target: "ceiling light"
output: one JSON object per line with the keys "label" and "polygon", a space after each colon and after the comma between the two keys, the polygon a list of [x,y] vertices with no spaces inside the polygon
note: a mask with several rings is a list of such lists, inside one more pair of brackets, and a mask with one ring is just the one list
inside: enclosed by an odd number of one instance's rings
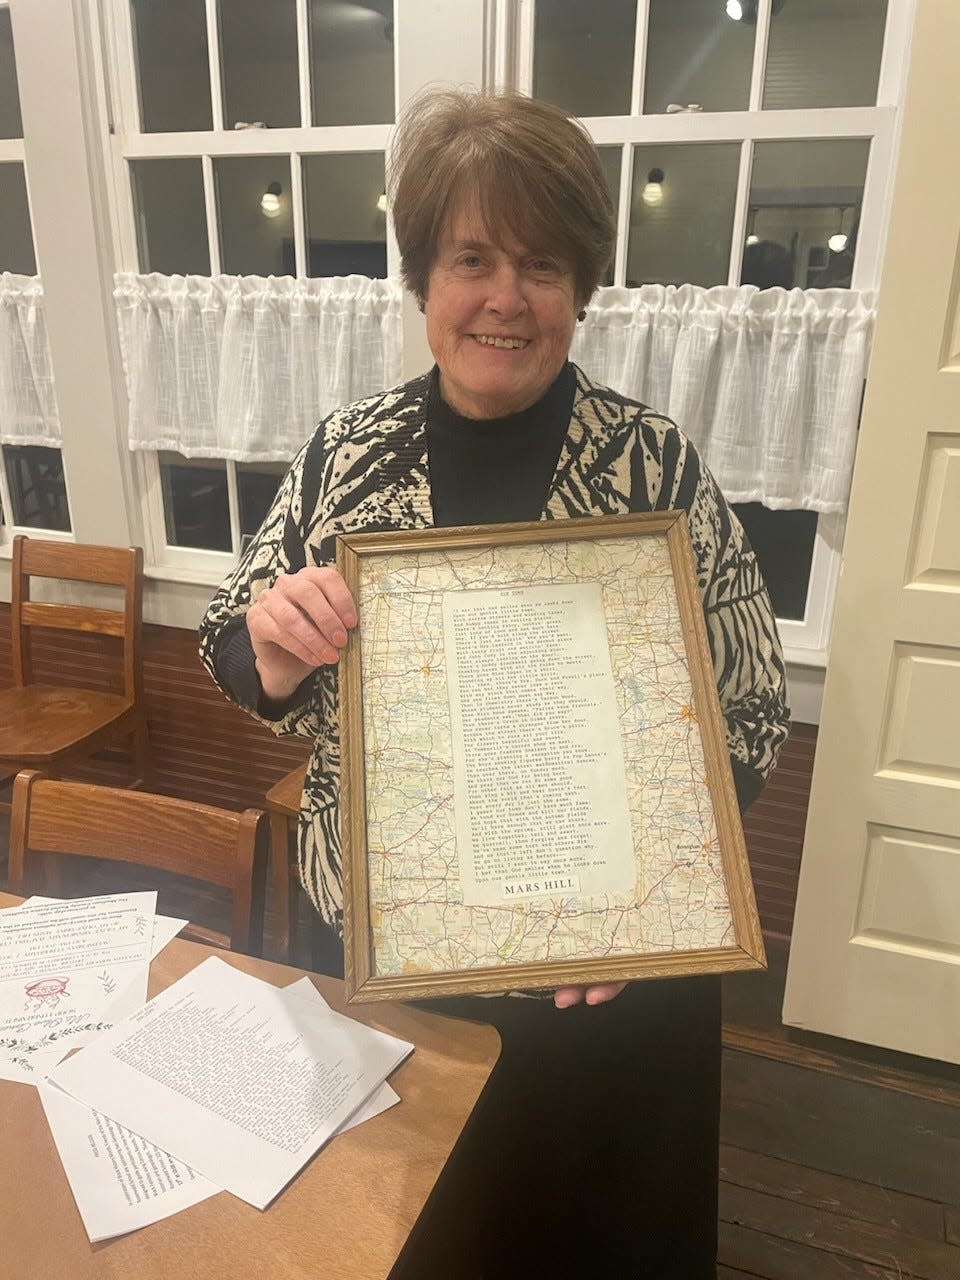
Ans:
{"label": "ceiling light", "polygon": [[745,243],[749,246],[759,244],[759,236],[755,234],[751,234],[746,237]]}
{"label": "ceiling light", "polygon": [[736,21],[742,20],[743,16],[743,6],[740,0],[726,0],[726,13],[732,19]]}
{"label": "ceiling light", "polygon": [[842,252],[847,248],[848,242],[848,236],[844,229],[844,220],[846,212],[846,207],[839,207],[838,212],[839,216],[838,218],[837,231],[829,237],[828,242],[829,249],[836,254]]}
{"label": "ceiling light", "polygon": [[377,206],[378,211],[385,214],[387,211],[387,197],[385,192],[378,197]]}
{"label": "ceiling light", "polygon": [[647,181],[642,191],[642,199],[648,206],[658,206],[663,200],[662,184],[664,177],[664,171],[659,168],[652,168],[648,174]]}
{"label": "ceiling light", "polygon": [[261,210],[264,216],[272,218],[279,215],[281,207],[280,197],[282,192],[282,188],[279,182],[271,182],[262,196],[260,203]]}

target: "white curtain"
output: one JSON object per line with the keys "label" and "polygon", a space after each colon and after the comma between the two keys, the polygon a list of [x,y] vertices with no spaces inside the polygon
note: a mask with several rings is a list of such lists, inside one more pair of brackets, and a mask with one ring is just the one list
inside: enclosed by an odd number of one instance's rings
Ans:
{"label": "white curtain", "polygon": [[845,511],[855,451],[857,427],[875,311],[875,294],[841,290],[759,290],[755,287],[646,286],[633,289],[607,288],[597,292],[574,339],[571,356],[591,377],[670,416],[696,444],[730,502],[760,502],[772,509],[805,508],[826,514]]}
{"label": "white curtain", "polygon": [[61,442],[60,426],[46,331],[42,287],[39,277],[30,277],[4,272],[0,274],[0,443],[59,447]]}
{"label": "white curtain", "polygon": [[129,438],[131,449],[174,450],[192,458],[207,456],[243,461],[289,461],[325,414],[341,405],[392,386],[401,379],[401,290],[398,282],[355,276],[327,279],[137,275],[126,273],[115,276],[115,296],[129,401]]}

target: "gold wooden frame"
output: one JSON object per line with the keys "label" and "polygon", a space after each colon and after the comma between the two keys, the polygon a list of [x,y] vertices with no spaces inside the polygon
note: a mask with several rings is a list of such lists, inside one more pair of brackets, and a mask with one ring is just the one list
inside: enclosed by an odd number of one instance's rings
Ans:
{"label": "gold wooden frame", "polygon": [[370,915],[360,628],[353,633],[340,661],[341,753],[341,819],[344,875],[345,977],[349,1002],[471,994],[762,968],[766,962],[717,691],[685,512],[669,512],[516,524],[343,535],[337,538],[337,565],[355,599],[359,599],[365,557],[418,552],[474,553],[480,548],[617,537],[665,535],[679,610],[683,642],[706,765],[707,787],[716,827],[735,943],[728,947],[516,964],[429,973],[377,975]]}

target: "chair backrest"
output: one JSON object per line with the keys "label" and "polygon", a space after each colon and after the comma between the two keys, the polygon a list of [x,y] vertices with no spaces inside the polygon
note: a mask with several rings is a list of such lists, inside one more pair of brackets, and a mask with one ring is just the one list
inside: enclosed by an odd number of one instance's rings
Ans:
{"label": "chair backrest", "polygon": [[[122,638],[124,695],[132,702],[140,702],[142,679],[140,657],[142,622],[143,558],[141,548],[119,548],[38,540],[18,534],[13,543],[11,602],[13,672],[15,684],[22,686],[33,682],[31,634],[35,628],[51,628],[118,636]],[[125,591],[122,610],[32,601],[30,595],[30,578],[44,578],[119,586]]]}
{"label": "chair backrest", "polygon": [[194,926],[182,933],[204,942],[254,954],[261,953],[269,838],[268,816],[256,808],[237,813],[189,801],[137,791],[49,779],[36,770],[18,773],[13,785],[9,849],[9,879],[11,891],[22,894],[33,890],[27,864],[31,854],[72,854],[153,867],[228,888],[233,895],[231,937]]}

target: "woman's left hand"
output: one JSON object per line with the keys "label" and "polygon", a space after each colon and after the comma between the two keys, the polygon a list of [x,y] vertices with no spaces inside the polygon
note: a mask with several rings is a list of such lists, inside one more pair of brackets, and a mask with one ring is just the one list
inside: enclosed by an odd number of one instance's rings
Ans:
{"label": "woman's left hand", "polygon": [[554,996],[555,1006],[560,1009],[571,1007],[582,1002],[592,1006],[608,1002],[617,997],[625,988],[627,984],[623,982],[619,983],[584,986],[572,986],[562,987],[556,990]]}

